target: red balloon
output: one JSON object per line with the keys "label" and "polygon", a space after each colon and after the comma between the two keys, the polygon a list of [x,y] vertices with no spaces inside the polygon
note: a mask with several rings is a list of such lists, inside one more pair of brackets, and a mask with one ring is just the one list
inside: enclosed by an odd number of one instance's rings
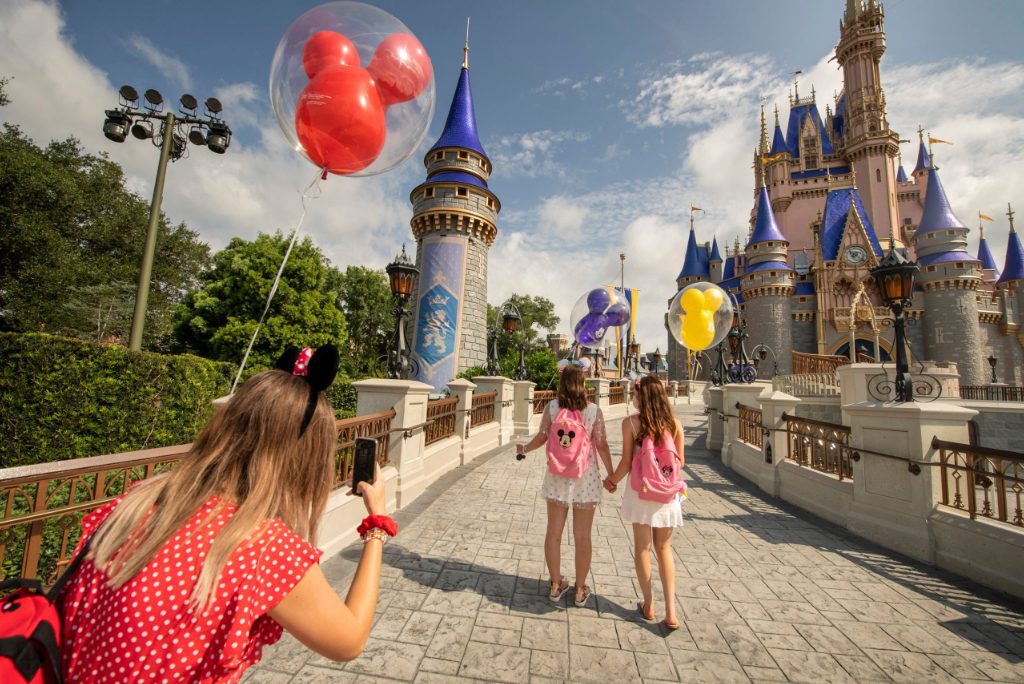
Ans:
{"label": "red balloon", "polygon": [[357,67],[339,67],[320,72],[306,87],[300,95],[296,109],[295,122],[297,136],[306,153],[314,164],[335,174],[344,175],[361,170],[373,163],[383,148],[386,131],[385,111],[368,70]]}
{"label": "red balloon", "polygon": [[340,66],[360,67],[360,61],[358,53],[353,43],[345,36],[333,31],[324,30],[313,34],[306,42],[303,47],[302,57],[304,69],[307,75],[311,79],[318,75],[323,70]]}
{"label": "red balloon", "polygon": [[430,83],[432,76],[432,66],[428,55],[420,42],[413,35],[397,33],[389,36],[380,42],[368,68],[375,80],[385,106],[407,101],[417,97]]}

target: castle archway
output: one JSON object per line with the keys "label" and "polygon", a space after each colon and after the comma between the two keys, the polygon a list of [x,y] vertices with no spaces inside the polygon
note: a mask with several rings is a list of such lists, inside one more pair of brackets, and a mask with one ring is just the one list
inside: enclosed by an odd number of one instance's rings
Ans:
{"label": "castle archway", "polygon": [[[858,354],[862,353],[875,359],[875,349],[874,340],[858,337],[855,341],[855,348]],[[885,340],[879,340],[880,346],[880,354],[878,358],[883,362],[890,362],[891,358],[889,350]],[[850,345],[847,340],[831,352],[833,355],[850,357]]]}

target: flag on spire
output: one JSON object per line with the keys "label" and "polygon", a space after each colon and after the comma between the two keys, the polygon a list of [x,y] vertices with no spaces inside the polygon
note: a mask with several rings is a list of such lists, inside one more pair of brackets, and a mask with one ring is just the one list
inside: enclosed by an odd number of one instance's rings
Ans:
{"label": "flag on spire", "polygon": [[991,222],[995,220],[991,217],[984,214],[979,211],[978,214],[979,219],[989,221]]}
{"label": "flag on spire", "polygon": [[955,144],[951,142],[929,136],[928,139],[929,144]]}

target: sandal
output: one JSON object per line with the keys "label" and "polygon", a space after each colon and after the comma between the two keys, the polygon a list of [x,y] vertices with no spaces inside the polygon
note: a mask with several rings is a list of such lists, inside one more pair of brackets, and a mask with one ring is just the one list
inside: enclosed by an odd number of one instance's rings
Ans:
{"label": "sandal", "polygon": [[554,603],[560,600],[569,589],[571,587],[563,577],[558,583],[554,582],[550,582],[550,588],[549,597]]}
{"label": "sandal", "polygon": [[643,603],[637,603],[637,609],[641,617],[644,621],[649,623],[653,623],[655,619],[655,615],[652,609],[648,616],[647,609],[647,605]]}
{"label": "sandal", "polygon": [[[574,600],[576,606],[584,606],[592,595],[592,591],[586,584],[582,588],[576,587],[576,592]],[[582,589],[582,599],[581,596],[581,590]]]}

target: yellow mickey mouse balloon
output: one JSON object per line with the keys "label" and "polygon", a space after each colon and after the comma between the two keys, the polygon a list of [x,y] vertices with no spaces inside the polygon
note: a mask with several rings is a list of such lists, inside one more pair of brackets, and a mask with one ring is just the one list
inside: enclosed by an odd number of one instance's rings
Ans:
{"label": "yellow mickey mouse balloon", "polygon": [[723,289],[713,283],[699,282],[690,285],[678,292],[670,304],[669,317],[669,328],[674,338],[682,345],[693,351],[700,351],[715,346],[724,339],[731,325],[733,314],[732,302]]}

